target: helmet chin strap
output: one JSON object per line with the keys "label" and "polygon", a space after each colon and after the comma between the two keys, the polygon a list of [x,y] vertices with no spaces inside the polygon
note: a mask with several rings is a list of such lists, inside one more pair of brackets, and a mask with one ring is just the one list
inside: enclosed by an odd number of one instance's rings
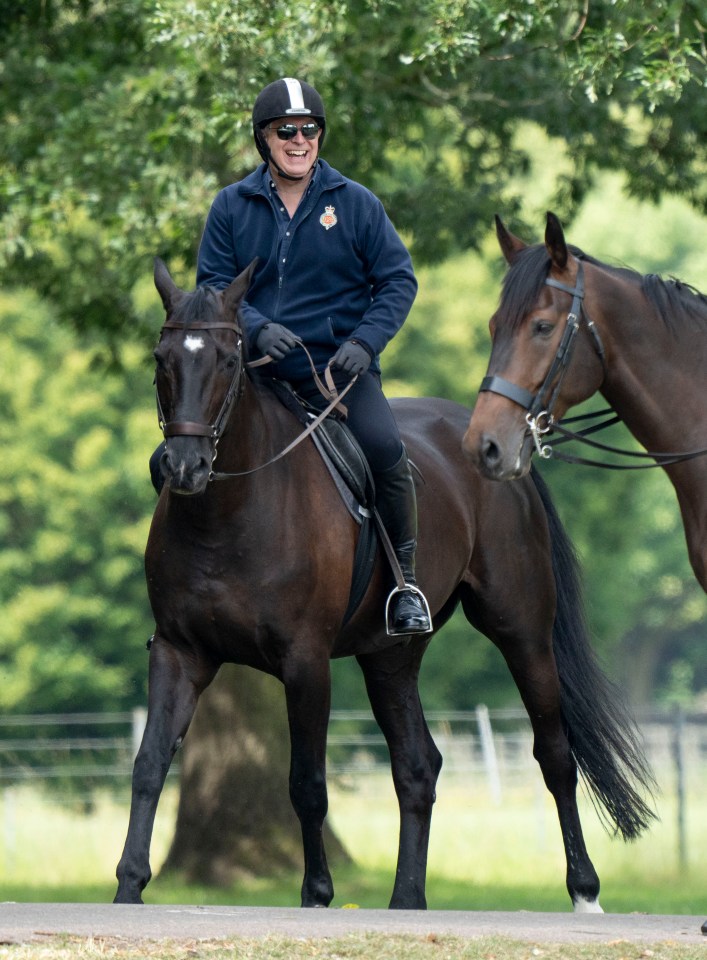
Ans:
{"label": "helmet chin strap", "polygon": [[261,132],[260,137],[262,146],[267,156],[268,166],[274,168],[278,175],[282,178],[292,182],[298,182],[306,178],[316,164],[318,157],[315,160],[312,165],[306,173],[300,176],[294,176],[283,171],[275,161],[266,139]]}
{"label": "helmet chin strap", "polygon": [[278,166],[272,158],[272,156],[268,150],[269,163],[276,171],[280,177],[289,181],[298,182],[303,180],[308,175],[310,171],[300,176],[294,176],[287,173]]}

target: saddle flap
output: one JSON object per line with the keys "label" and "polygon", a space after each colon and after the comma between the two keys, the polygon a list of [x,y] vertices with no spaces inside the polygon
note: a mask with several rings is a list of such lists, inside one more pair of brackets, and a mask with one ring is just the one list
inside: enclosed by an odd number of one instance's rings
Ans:
{"label": "saddle flap", "polygon": [[317,429],[316,433],[330,459],[358,502],[364,507],[372,509],[374,502],[374,483],[367,461],[357,441],[342,421],[327,417]]}

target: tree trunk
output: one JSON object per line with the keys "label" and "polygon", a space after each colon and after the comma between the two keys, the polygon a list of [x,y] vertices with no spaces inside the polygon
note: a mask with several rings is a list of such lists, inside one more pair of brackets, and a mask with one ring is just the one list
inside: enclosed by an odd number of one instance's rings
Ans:
{"label": "tree trunk", "polygon": [[[175,832],[163,871],[177,871],[188,881],[223,887],[247,876],[266,876],[303,867],[301,828],[289,800],[288,779],[290,747],[284,693],[279,681],[246,667],[222,666],[218,676],[202,696],[182,750],[180,795]],[[326,828],[325,839],[330,862],[349,860],[346,852],[331,830]]]}

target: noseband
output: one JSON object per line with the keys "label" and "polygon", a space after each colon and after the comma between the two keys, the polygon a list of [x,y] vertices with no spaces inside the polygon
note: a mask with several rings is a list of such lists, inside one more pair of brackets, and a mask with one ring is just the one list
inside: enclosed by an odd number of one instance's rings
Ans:
{"label": "noseband", "polygon": [[212,424],[194,421],[166,421],[164,416],[158,390],[156,394],[158,420],[165,439],[178,436],[188,436],[207,437],[212,440],[214,448],[212,461],[216,456],[216,447],[226,425],[235,400],[239,395],[243,386],[244,366],[242,360],[242,337],[240,329],[234,321],[200,321],[190,323],[186,326],[180,322],[167,320],[162,329],[180,329],[186,332],[193,330],[207,330],[226,329],[236,333],[238,361],[228,389],[216,418]]}
{"label": "noseband", "polygon": [[480,392],[491,392],[501,395],[527,410],[526,420],[538,453],[542,458],[550,458],[551,448],[542,444],[540,438],[551,430],[554,420],[552,411],[570,362],[582,319],[586,324],[601,362],[605,365],[605,353],[601,339],[594,323],[588,316],[583,304],[585,294],[583,262],[579,260],[576,285],[571,287],[549,277],[545,279],[545,284],[571,294],[573,298],[564,332],[544,380],[535,396],[529,391],[499,376],[494,375],[485,377],[480,385]]}

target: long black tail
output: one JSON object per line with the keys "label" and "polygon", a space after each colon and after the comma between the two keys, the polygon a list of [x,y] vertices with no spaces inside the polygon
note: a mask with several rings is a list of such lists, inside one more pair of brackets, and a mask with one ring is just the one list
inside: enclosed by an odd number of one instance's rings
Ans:
{"label": "long black tail", "polygon": [[578,557],[553,504],[547,486],[534,469],[533,479],[546,511],[552,546],[552,561],[557,590],[557,607],[553,638],[554,653],[560,678],[562,710],[566,731],[577,766],[598,812],[606,825],[627,840],[636,838],[657,817],[640,794],[652,797],[655,781],[642,749],[635,723],[625,706],[621,692],[602,672],[590,643],[582,593]]}

